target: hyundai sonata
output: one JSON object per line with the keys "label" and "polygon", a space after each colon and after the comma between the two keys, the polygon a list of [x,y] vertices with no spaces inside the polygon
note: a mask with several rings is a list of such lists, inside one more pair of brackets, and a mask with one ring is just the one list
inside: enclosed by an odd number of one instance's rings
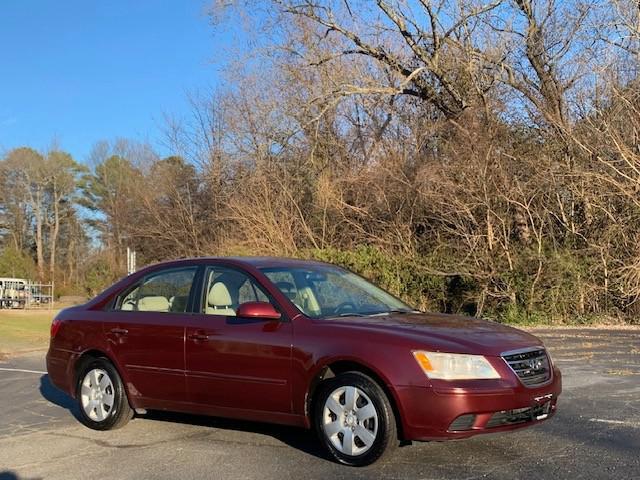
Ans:
{"label": "hyundai sonata", "polygon": [[47,367],[51,382],[77,400],[83,423],[97,431],[122,427],[137,412],[169,410],[314,428],[330,455],[341,463],[357,466],[371,464],[403,441],[465,438],[476,434],[511,430],[536,424],[554,415],[561,388],[561,375],[539,339],[515,328],[475,318],[419,312],[354,273],[326,263],[276,258],[198,258],[154,264],[123,279],[86,304],[61,311],[52,323]]}

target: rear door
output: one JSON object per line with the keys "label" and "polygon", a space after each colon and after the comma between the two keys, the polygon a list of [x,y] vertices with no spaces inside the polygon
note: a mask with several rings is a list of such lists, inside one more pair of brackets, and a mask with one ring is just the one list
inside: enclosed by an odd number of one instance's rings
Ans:
{"label": "rear door", "polygon": [[133,396],[142,399],[145,405],[169,406],[174,403],[187,401],[185,377],[184,352],[184,336],[190,298],[197,270],[196,266],[188,267],[163,269],[152,272],[122,294],[116,301],[114,308],[115,312],[108,316],[108,320],[102,324],[112,351],[121,367],[126,368],[129,392]]}
{"label": "rear door", "polygon": [[255,280],[244,271],[224,266],[210,266],[205,270],[199,312],[190,317],[186,332],[186,345],[185,349],[187,384],[191,402],[202,405],[246,410],[285,413],[291,413],[291,368],[292,324],[285,319],[277,320],[251,319],[238,317],[235,312],[240,304],[251,301],[262,301],[273,302]]}

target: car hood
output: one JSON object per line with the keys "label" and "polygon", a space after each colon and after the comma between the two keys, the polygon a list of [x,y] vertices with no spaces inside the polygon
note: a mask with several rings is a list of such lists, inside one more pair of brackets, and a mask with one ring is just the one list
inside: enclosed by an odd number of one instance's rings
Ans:
{"label": "car hood", "polygon": [[542,346],[542,342],[537,337],[512,327],[494,322],[471,317],[445,314],[425,313],[404,313],[361,317],[353,316],[328,319],[322,321],[355,329],[381,333],[403,338],[414,346],[410,348],[423,348],[437,351],[500,356],[503,353],[524,348]]}

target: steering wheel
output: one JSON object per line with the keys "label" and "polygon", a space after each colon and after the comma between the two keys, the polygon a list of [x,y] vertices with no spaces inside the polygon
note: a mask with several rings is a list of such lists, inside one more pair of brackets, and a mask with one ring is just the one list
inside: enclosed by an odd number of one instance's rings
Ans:
{"label": "steering wheel", "polygon": [[334,312],[337,315],[344,313],[348,313],[350,311],[354,313],[356,309],[356,305],[352,302],[348,301],[346,301],[339,304],[339,305],[335,307]]}

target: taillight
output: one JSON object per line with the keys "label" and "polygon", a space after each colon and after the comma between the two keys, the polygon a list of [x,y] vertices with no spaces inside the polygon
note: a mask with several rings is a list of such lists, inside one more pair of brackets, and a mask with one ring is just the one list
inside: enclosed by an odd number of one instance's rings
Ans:
{"label": "taillight", "polygon": [[60,328],[62,324],[61,320],[57,318],[54,318],[51,325],[50,332],[50,336],[52,340],[56,335]]}

